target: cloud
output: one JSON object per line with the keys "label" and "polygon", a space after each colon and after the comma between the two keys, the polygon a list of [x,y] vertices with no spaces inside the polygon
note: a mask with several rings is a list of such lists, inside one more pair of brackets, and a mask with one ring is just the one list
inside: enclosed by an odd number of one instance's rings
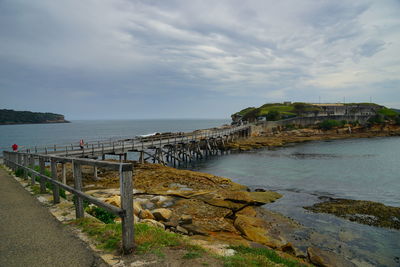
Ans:
{"label": "cloud", "polygon": [[[177,1],[91,0],[85,1],[73,0],[61,2],[46,0],[37,1],[3,0],[0,4],[0,88],[3,96],[30,91],[43,94],[50,94],[55,91],[82,104],[90,97],[95,98],[100,103],[92,110],[101,110],[102,103],[111,101],[127,103],[129,98],[134,104],[139,100],[148,103],[165,99],[177,101],[185,96],[211,95],[228,98],[237,103],[239,98],[257,101],[282,101],[286,99],[312,101],[317,94],[333,100],[345,93],[355,98],[364,94],[378,95],[386,82],[390,80],[392,84],[399,85],[400,22],[397,12],[400,4],[396,1],[325,1],[229,1]],[[219,111],[215,116],[226,116]],[[74,112],[65,106],[66,112]]]}

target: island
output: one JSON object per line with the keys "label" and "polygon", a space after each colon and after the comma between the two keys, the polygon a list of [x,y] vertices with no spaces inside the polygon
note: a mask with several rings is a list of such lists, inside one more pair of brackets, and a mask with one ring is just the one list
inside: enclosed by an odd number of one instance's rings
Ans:
{"label": "island", "polygon": [[19,124],[30,124],[53,123],[69,123],[69,121],[65,120],[64,115],[52,113],[45,112],[45,113],[40,112],[22,111],[17,111],[9,109],[0,109],[0,125]]}

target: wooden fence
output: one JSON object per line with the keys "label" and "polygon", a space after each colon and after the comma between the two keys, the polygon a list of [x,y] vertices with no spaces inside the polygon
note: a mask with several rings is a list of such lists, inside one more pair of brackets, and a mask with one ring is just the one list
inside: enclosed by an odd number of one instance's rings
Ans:
{"label": "wooden fence", "polygon": [[[36,181],[36,177],[39,177],[41,194],[46,192],[46,181],[52,184],[53,201],[55,205],[60,202],[60,188],[72,193],[75,197],[75,206],[76,218],[84,218],[84,210],[83,201],[85,200],[112,213],[113,214],[120,217],[122,222],[122,246],[124,254],[128,254],[133,251],[134,245],[133,205],[133,197],[132,174],[133,168],[132,164],[124,163],[117,163],[88,159],[65,157],[46,155],[4,151],[4,164],[15,171],[19,169],[23,171],[23,176],[26,180],[31,175],[30,184],[35,185]],[[99,167],[120,172],[120,183],[121,208],[109,204],[86,194],[82,190],[82,166],[92,166],[96,169]],[[67,185],[65,179],[61,182],[57,174],[57,166],[58,162],[64,165],[71,162],[73,170],[74,187]],[[51,177],[45,176],[45,170],[46,162],[49,162],[51,167]],[[35,170],[36,162],[39,162],[39,172]]]}

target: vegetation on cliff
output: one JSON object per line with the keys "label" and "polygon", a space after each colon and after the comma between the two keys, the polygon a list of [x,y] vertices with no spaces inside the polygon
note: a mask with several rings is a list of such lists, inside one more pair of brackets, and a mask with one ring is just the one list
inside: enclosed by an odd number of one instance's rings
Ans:
{"label": "vegetation on cliff", "polygon": [[0,124],[19,124],[42,123],[63,123],[67,122],[63,115],[59,114],[51,113],[47,113],[24,111],[18,111],[6,109],[0,109]]}
{"label": "vegetation on cliff", "polygon": [[294,117],[303,112],[310,111],[317,111],[321,109],[320,108],[307,103],[297,102],[294,103],[268,103],[261,106],[257,108],[255,107],[249,107],[242,110],[234,114],[232,114],[232,118],[236,116],[242,116],[244,120],[250,121],[254,120],[258,117],[265,117],[269,120],[278,120],[283,118],[287,118]]}

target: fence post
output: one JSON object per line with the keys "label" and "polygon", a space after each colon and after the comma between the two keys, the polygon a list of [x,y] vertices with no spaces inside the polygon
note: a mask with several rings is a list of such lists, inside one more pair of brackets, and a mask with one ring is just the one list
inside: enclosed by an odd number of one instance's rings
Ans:
{"label": "fence post", "polygon": [[[60,194],[59,185],[53,184],[53,203],[56,204],[60,203]],[[57,181],[57,162],[55,159],[51,159],[51,169],[52,179]]]}
{"label": "fence post", "polygon": [[67,184],[66,181],[66,164],[64,163],[62,163],[62,182],[63,184]]}
{"label": "fence post", "polygon": [[[44,158],[39,156],[39,160],[40,172],[42,175],[45,175],[45,162]],[[40,177],[40,193],[46,193],[46,189],[45,180],[43,177]]]}
{"label": "fence post", "polygon": [[[29,164],[31,169],[34,170],[35,170],[35,159],[33,155],[31,153],[30,157],[30,161],[29,159],[30,163]],[[35,176],[32,172],[31,175],[31,185],[35,185]]]}
{"label": "fence post", "polygon": [[28,171],[29,170],[25,169],[29,167],[28,164],[29,166],[28,161],[28,154],[24,154],[23,157],[23,166],[25,167],[27,167],[23,169],[24,171],[24,179],[28,179]]}
{"label": "fence post", "polygon": [[131,253],[134,248],[134,237],[133,214],[133,199],[132,176],[132,170],[126,171],[122,171],[122,165],[120,165],[120,188],[121,208],[126,212],[122,218],[122,244],[124,253],[127,254]]}
{"label": "fence post", "polygon": [[[81,165],[77,163],[73,162],[73,168],[74,182],[74,186],[76,190],[82,191],[82,174]],[[84,216],[84,210],[83,203],[83,199],[77,195],[75,195],[75,202],[76,218],[83,218]]]}

